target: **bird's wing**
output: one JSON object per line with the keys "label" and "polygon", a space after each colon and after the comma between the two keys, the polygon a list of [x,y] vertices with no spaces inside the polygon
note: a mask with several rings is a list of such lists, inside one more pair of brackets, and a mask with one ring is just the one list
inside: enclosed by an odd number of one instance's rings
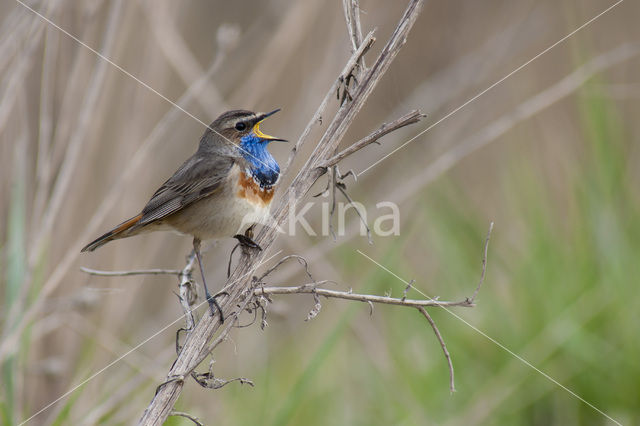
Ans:
{"label": "bird's wing", "polygon": [[142,211],[142,217],[136,225],[141,226],[166,217],[182,209],[195,201],[213,194],[221,188],[234,162],[234,158],[214,155],[200,156],[194,155],[183,164],[170,179],[169,179],[156,191]]}

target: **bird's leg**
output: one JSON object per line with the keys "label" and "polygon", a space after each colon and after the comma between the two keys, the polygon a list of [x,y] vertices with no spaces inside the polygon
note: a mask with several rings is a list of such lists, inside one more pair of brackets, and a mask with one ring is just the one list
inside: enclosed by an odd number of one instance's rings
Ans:
{"label": "bird's leg", "polygon": [[233,238],[237,239],[241,246],[248,248],[256,249],[261,251],[262,249],[254,240],[253,242],[254,230],[255,224],[246,229],[245,234],[236,234]]}
{"label": "bird's leg", "polygon": [[224,318],[222,310],[217,301],[215,297],[211,296],[207,286],[206,281],[203,265],[201,258],[200,249],[201,242],[199,238],[194,238],[193,243],[194,250],[198,261],[204,287],[206,299],[209,304],[211,317],[215,314],[216,308],[220,315],[220,322],[223,323],[224,322]]}

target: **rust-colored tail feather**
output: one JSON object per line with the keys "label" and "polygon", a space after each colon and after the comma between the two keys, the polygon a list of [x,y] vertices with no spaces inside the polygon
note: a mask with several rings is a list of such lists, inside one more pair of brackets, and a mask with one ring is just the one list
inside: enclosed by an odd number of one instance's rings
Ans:
{"label": "rust-colored tail feather", "polygon": [[128,230],[139,222],[142,217],[142,214],[140,214],[120,224],[110,231],[106,233],[90,243],[81,250],[81,252],[89,252],[93,251],[98,248],[110,241],[117,239],[122,238],[130,235],[120,235],[124,232]]}

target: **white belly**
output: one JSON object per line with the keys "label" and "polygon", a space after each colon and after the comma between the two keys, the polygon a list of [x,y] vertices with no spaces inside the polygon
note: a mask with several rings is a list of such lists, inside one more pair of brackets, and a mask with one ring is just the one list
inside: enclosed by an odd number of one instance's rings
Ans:
{"label": "white belly", "polygon": [[231,170],[229,178],[221,190],[206,198],[200,200],[185,208],[180,212],[166,219],[167,224],[180,233],[191,235],[202,240],[230,237],[236,234],[241,234],[254,223],[265,223],[269,213],[269,204],[253,202],[246,198],[240,198],[238,194],[240,189],[238,183],[238,176],[240,172],[238,166],[234,165]]}

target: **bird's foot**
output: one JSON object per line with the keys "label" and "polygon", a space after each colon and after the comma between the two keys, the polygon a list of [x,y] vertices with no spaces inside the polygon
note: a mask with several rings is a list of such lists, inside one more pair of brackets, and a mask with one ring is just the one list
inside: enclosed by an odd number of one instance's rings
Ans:
{"label": "bird's foot", "polygon": [[233,238],[237,239],[241,246],[247,248],[256,249],[260,251],[263,249],[255,242],[249,236],[240,234],[236,234]]}
{"label": "bird's foot", "polygon": [[217,298],[221,296],[228,296],[228,293],[224,292],[222,292],[213,296],[209,294],[208,296],[207,294],[207,301],[209,305],[210,311],[210,316],[214,316],[216,312],[216,310],[219,314],[221,323],[224,323],[224,317],[223,312],[218,302],[217,303]]}

